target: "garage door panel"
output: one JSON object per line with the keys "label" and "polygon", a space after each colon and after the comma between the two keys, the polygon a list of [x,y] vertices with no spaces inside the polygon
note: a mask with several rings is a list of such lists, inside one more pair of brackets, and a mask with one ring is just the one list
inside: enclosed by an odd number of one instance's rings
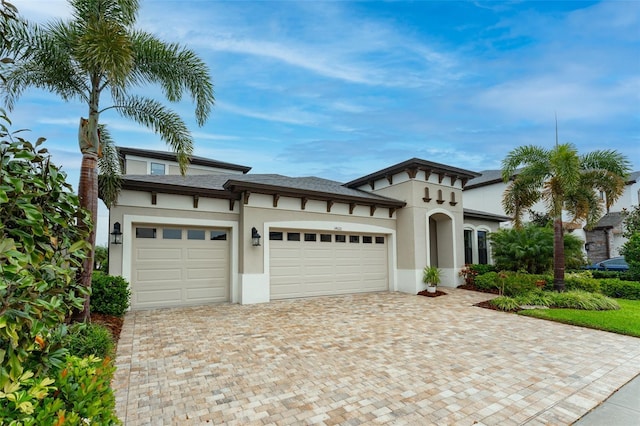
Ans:
{"label": "garage door panel", "polygon": [[176,281],[181,279],[182,269],[161,269],[141,270],[139,269],[136,275],[137,281],[142,283],[147,282],[165,281],[170,280]]}
{"label": "garage door panel", "polygon": [[163,290],[155,289],[151,291],[136,291],[136,301],[138,305],[153,304],[162,304],[181,299],[181,290],[177,289],[171,289]]}
{"label": "garage door panel", "polygon": [[[270,241],[270,260],[271,298],[276,299],[353,293],[373,291],[383,291],[388,289],[387,245],[364,244],[362,236],[358,236],[358,243],[351,243],[348,235],[346,243],[336,242],[334,233],[330,242],[292,241]],[[316,233],[328,233],[325,231],[316,231]]]}
{"label": "garage door panel", "polygon": [[[158,238],[134,238],[134,248],[132,252],[132,277],[132,308],[144,308],[189,305],[228,301],[230,292],[230,265],[229,240],[190,240],[185,238],[179,239],[164,239],[161,225],[154,225],[158,230]],[[188,227],[171,225],[171,229],[182,229],[182,235],[186,236]]]}
{"label": "garage door panel", "polygon": [[136,256],[138,260],[148,260],[155,261],[164,260],[181,259],[182,253],[180,248],[170,248],[162,249],[164,248],[151,247],[153,248],[141,249],[136,250]]}

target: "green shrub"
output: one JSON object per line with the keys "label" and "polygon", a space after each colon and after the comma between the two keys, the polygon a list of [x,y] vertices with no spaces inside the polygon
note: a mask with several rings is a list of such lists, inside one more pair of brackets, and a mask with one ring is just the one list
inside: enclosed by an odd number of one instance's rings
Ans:
{"label": "green shrub", "polygon": [[625,281],[618,279],[602,279],[600,282],[600,289],[603,294],[609,297],[636,300],[640,300],[640,282],[634,281]]}
{"label": "green shrub", "polygon": [[629,266],[629,270],[628,273],[633,280],[640,280],[640,231],[637,231],[630,235],[628,241],[626,241],[620,251],[620,252],[624,257]]}
{"label": "green shrub", "polygon": [[68,356],[65,363],[54,371],[51,378],[25,377],[17,387],[5,389],[6,397],[0,407],[0,425],[80,425],[84,424],[107,425],[116,425],[121,424],[115,413],[115,398],[110,384],[115,368],[109,359],[102,359],[91,356],[87,358]]}
{"label": "green shrub", "polygon": [[114,354],[115,343],[111,332],[105,327],[99,324],[83,324],[75,324],[70,328],[68,342],[67,346],[71,355],[74,355],[82,358],[91,355],[101,358],[112,357]]}
{"label": "green shrub", "polygon": [[565,289],[569,291],[570,290],[581,290],[589,292],[594,293],[600,292],[600,283],[597,279],[593,278],[590,271],[584,271],[582,272],[565,274]]}
{"label": "green shrub", "polygon": [[631,276],[628,272],[612,271],[604,271],[595,270],[591,271],[592,277],[598,279],[606,279],[610,278],[623,280],[628,281],[634,281]]}
{"label": "green shrub", "polygon": [[515,297],[516,300],[520,306],[526,305],[545,306],[549,306],[551,303],[551,299],[549,296],[549,292],[538,290],[536,290],[529,293]]}
{"label": "green shrub", "polygon": [[500,310],[505,311],[513,311],[519,309],[520,305],[514,298],[506,296],[501,296],[491,300],[490,303],[495,307]]}
{"label": "green shrub", "polygon": [[[497,269],[511,271],[524,271],[530,273],[542,274],[552,269],[553,261],[553,229],[549,227],[540,227],[534,224],[529,224],[521,228],[501,229],[490,234],[490,243],[493,250],[493,255]],[[565,259],[565,265],[570,268],[584,265],[585,261],[582,254],[583,242],[573,235],[567,233],[564,237]]]}
{"label": "green shrub", "polygon": [[516,296],[526,294],[539,288],[537,284],[540,281],[544,281],[547,287],[552,285],[552,278],[546,275],[522,273],[520,272],[491,272],[475,277],[475,284],[478,289],[484,291],[493,291],[497,290],[502,292],[507,296]]}
{"label": "green shrub", "polygon": [[476,276],[474,279],[476,287],[479,290],[486,291],[490,291],[499,289],[498,280],[498,272],[489,272],[484,274]]}
{"label": "green shrub", "polygon": [[620,308],[616,301],[598,293],[592,293],[576,290],[561,293],[553,292],[549,292],[549,296],[551,300],[551,307],[590,310],[616,310]]}
{"label": "green shrub", "polygon": [[471,264],[467,266],[469,267],[469,269],[473,271],[478,275],[484,274],[490,272],[495,272],[497,268],[493,265],[489,264]]}
{"label": "green shrub", "polygon": [[[0,111],[0,185],[0,299],[3,303],[0,318],[0,389],[20,388],[38,386],[48,379],[48,371],[64,363],[66,350],[60,343],[66,332],[65,320],[73,310],[82,308],[87,290],[75,281],[90,247],[87,242],[88,232],[76,225],[77,221],[90,221],[88,212],[80,209],[78,198],[66,182],[66,175],[52,163],[46,149],[40,147],[43,138],[34,145],[10,133],[4,123],[10,120]],[[7,403],[6,396],[0,392],[0,407]]]}
{"label": "green shrub", "polygon": [[90,307],[92,312],[100,313],[117,316],[123,316],[129,306],[131,295],[127,281],[123,278],[119,276],[110,276],[99,272],[95,272],[92,277],[92,295],[90,301]]}

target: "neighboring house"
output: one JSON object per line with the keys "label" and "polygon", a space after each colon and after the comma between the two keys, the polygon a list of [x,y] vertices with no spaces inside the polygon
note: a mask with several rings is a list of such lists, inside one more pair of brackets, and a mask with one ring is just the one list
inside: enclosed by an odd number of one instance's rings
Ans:
{"label": "neighboring house", "polygon": [[[588,231],[581,226],[567,222],[565,222],[565,230],[581,238],[585,243],[585,251],[591,263],[597,262],[620,255],[619,250],[626,240],[622,237],[623,227],[623,217],[621,212],[625,209],[629,209],[639,204],[640,196],[640,171],[631,173],[622,195],[611,207],[592,230]],[[502,181],[501,170],[486,170],[480,172],[480,176],[469,181],[464,190],[464,198],[465,208],[478,209],[498,215],[505,215],[502,205],[502,196],[508,185]],[[531,209],[538,212],[547,211],[542,203],[538,203]],[[604,202],[604,194],[600,195]],[[529,220],[526,214],[524,219]]]}
{"label": "neighboring house", "polygon": [[466,262],[490,262],[485,236],[509,218],[479,209],[463,210],[462,195],[466,183],[479,175],[474,172],[414,158],[344,184],[315,177],[290,177],[274,174],[249,174],[250,167],[193,157],[186,176],[179,175],[175,154],[128,148],[119,148],[124,168],[122,191],[115,206],[110,209],[110,229],[121,229],[122,245],[110,244],[109,256],[110,274],[124,276],[131,284],[133,309],[225,302],[248,304],[278,299],[376,291],[397,291],[415,293],[423,289],[422,270],[426,265],[435,265],[443,271],[443,285],[455,287],[462,281],[457,274]]}
{"label": "neighboring house", "polygon": [[622,236],[624,229],[623,221],[624,217],[622,213],[625,209],[629,210],[635,206],[640,205],[640,170],[630,174],[627,184],[622,195],[599,221],[593,229],[586,231],[586,245],[589,261],[595,263],[613,257],[620,256],[620,249],[627,239]]}

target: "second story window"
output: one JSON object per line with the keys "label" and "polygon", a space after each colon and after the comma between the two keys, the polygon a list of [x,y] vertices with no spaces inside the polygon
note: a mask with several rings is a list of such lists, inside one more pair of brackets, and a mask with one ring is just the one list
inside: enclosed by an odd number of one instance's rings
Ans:
{"label": "second story window", "polygon": [[152,175],[165,175],[165,164],[152,162],[151,164],[150,173]]}

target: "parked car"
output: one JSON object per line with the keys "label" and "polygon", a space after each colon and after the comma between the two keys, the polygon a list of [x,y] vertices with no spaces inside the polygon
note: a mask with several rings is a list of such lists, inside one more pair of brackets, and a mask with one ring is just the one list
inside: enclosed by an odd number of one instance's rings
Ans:
{"label": "parked car", "polygon": [[629,267],[624,258],[625,257],[616,257],[595,263],[586,267],[586,269],[590,270],[611,271],[619,271],[624,272],[628,271]]}

